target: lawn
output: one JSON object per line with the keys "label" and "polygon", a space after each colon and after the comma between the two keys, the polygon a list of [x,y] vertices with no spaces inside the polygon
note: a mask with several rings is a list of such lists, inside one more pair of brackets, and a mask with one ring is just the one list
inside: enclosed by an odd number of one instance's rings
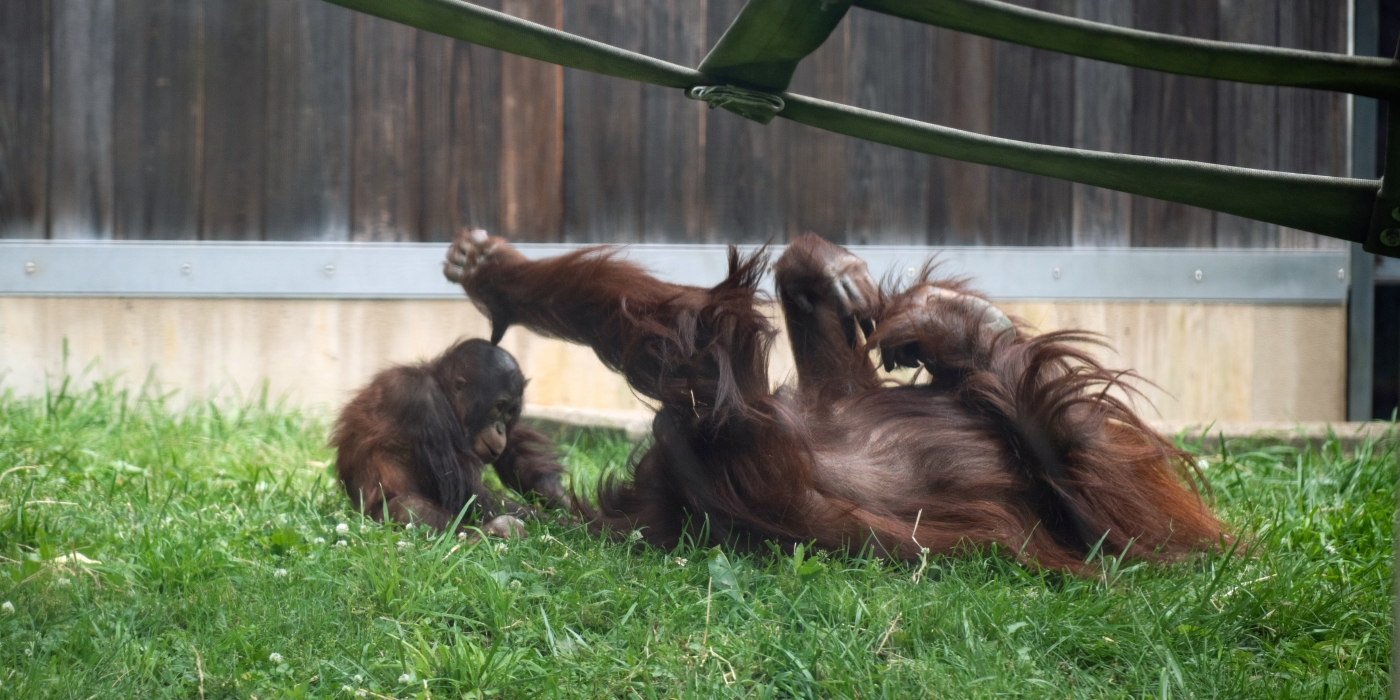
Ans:
{"label": "lawn", "polygon": [[[42,398],[0,397],[0,672],[0,696],[25,698],[572,697],[1385,697],[1390,655],[1396,456],[1390,444],[1367,446],[1347,457],[1331,442],[1303,451],[1274,447],[1204,456],[1214,500],[1223,516],[1254,543],[1248,556],[1209,556],[1172,567],[1106,560],[1102,579],[1084,580],[1031,571],[995,555],[930,560],[924,569],[854,557],[733,556],[691,546],[668,552],[597,538],[574,526],[534,523],[527,541],[476,543],[362,521],[339,492],[328,469],[327,419],[259,402],[171,410],[164,399],[101,385],[79,392],[57,387]],[[631,446],[616,438],[580,432],[560,441],[570,467],[587,476],[624,463]]]}

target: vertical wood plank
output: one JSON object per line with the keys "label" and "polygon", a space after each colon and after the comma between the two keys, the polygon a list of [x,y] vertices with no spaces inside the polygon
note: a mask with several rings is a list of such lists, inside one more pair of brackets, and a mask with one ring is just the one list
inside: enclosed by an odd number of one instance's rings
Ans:
{"label": "vertical wood plank", "polygon": [[[1218,138],[1216,160],[1223,164],[1270,170],[1278,170],[1278,88],[1221,81],[1216,83],[1218,92],[1217,115]],[[1278,3],[1274,0],[1219,0],[1219,39],[1228,41],[1278,46]],[[1223,247],[1277,247],[1279,239],[1279,226],[1225,214],[1215,213],[1216,245]]]}
{"label": "vertical wood plank", "polygon": [[115,237],[126,239],[195,239],[199,228],[199,193],[203,161],[201,149],[205,109],[203,90],[203,2],[186,0],[116,0],[115,129]]}
{"label": "vertical wood plank", "polygon": [[[936,123],[976,133],[988,134],[992,132],[994,67],[992,39],[936,28],[933,33],[935,45],[933,119]],[[991,239],[992,169],[987,166],[971,164],[950,159],[934,158],[931,165],[931,243],[945,245],[987,244]]]}
{"label": "vertical wood plank", "polygon": [[263,236],[263,206],[267,117],[267,80],[268,0],[204,0],[205,31],[203,89],[205,97],[204,122],[202,131],[203,153],[200,238],[207,240],[260,240]]}
{"label": "vertical wood plank", "polygon": [[459,225],[456,199],[458,190],[456,179],[460,171],[453,164],[454,102],[453,91],[456,41],[448,37],[420,31],[417,40],[417,77],[418,129],[421,144],[420,183],[420,227],[417,240],[440,242],[450,241]]}
{"label": "vertical wood plank", "polygon": [[348,240],[350,236],[351,11],[320,0],[274,0],[269,8],[267,133],[265,163],[265,232],[269,240]]}
{"label": "vertical wood plank", "polygon": [[[563,76],[561,67],[509,54],[502,56],[502,92],[501,229],[504,234],[520,241],[552,242],[562,240],[563,218]],[[562,28],[562,0],[501,0],[501,11],[551,27]]]}
{"label": "vertical wood plank", "polygon": [[[1215,156],[1216,89],[1211,81],[1134,68],[1133,109],[1133,150],[1136,154],[1209,161]],[[1214,246],[1214,214],[1207,210],[1136,196],[1133,201],[1133,244],[1139,246]],[[1202,38],[1215,38],[1217,34],[1216,0],[1179,0],[1173,3],[1154,0],[1135,0],[1135,25],[1141,29]]]}
{"label": "vertical wood plank", "polygon": [[[771,239],[781,240],[786,230],[783,212],[787,190],[783,183],[784,141],[781,137],[786,120],[775,120],[766,127],[721,110],[711,110],[705,124],[705,186],[707,194],[707,240],[741,243],[761,243]],[[713,46],[744,5],[744,0],[708,0],[707,45]]]}
{"label": "vertical wood plank", "polygon": [[[702,241],[706,229],[704,199],[705,167],[704,151],[707,108],[703,103],[685,98],[680,90],[645,84],[642,88],[643,131],[642,152],[642,240],[648,242],[696,243]],[[643,53],[687,67],[698,65],[708,49],[706,44],[708,0],[647,0]]]}
{"label": "vertical wood plank", "polygon": [[[1074,62],[1067,56],[998,42],[995,49],[993,133],[998,136],[1037,143],[1068,146],[1074,143]],[[991,217],[992,229],[991,242],[998,245],[1069,245],[1072,240],[1072,188],[1070,182],[999,169],[992,172],[993,193]],[[1073,0],[1038,0],[1032,6],[1038,9],[1072,16],[1075,9]]]}
{"label": "vertical wood plank", "polygon": [[52,159],[49,198],[52,237],[56,239],[111,238],[113,234],[113,89],[115,54],[115,0],[53,0],[53,31],[52,84]]}
{"label": "vertical wood plank", "polygon": [[[1328,92],[1280,88],[1278,94],[1278,168],[1285,171],[1321,175],[1346,175],[1346,96]],[[1329,52],[1346,52],[1346,3],[1326,3],[1315,0],[1278,0],[1279,44],[1286,47]],[[1316,247],[1339,248],[1347,246],[1346,242],[1284,227],[1280,234],[1279,246],[1288,247]]]}
{"label": "vertical wood plank", "polygon": [[[643,186],[642,149],[642,89],[638,82],[572,70],[564,73],[564,240],[571,242],[636,242],[642,239]],[[564,31],[632,51],[641,51],[646,0],[571,0],[564,4]]]}
{"label": "vertical wood plank", "polygon": [[[501,175],[502,151],[502,54],[498,51],[460,42],[454,45],[452,163],[457,227],[482,228],[494,232],[501,231],[500,209],[502,198]],[[491,9],[499,9],[499,0],[483,0],[480,4]]]}
{"label": "vertical wood plank", "polygon": [[[923,121],[932,121],[933,102],[946,96],[934,96],[934,44],[932,27],[873,12],[854,12],[847,17],[850,24],[851,100],[856,106]],[[847,240],[853,244],[926,244],[930,242],[930,156],[852,138],[849,143],[850,161],[850,231]]]}
{"label": "vertical wood plank", "polygon": [[[1074,98],[1075,102],[1074,147],[1106,152],[1126,153],[1131,151],[1132,70],[1125,66],[1079,58],[1074,58]],[[1077,246],[1126,246],[1130,244],[1132,195],[1077,183],[1072,185],[1073,199],[1073,244]],[[1076,0],[1075,15],[1080,18],[1122,26],[1132,26],[1132,5],[1121,0]]]}
{"label": "vertical wood plank", "polygon": [[[785,142],[785,166],[783,170],[786,199],[783,205],[786,234],[790,239],[811,231],[833,242],[848,244],[850,180],[848,149],[855,139],[784,120],[780,134]],[[851,20],[849,14],[822,45],[799,65],[793,77],[792,92],[841,103],[850,103],[850,64]]]}
{"label": "vertical wood plank", "polygon": [[363,14],[355,14],[352,21],[352,97],[354,112],[352,124],[352,239],[360,241],[416,241],[420,228],[421,145],[418,121],[416,53],[418,30]]}
{"label": "vertical wood plank", "polygon": [[36,0],[0,2],[0,238],[45,238],[47,231],[50,93],[49,89],[50,51],[49,2]]}

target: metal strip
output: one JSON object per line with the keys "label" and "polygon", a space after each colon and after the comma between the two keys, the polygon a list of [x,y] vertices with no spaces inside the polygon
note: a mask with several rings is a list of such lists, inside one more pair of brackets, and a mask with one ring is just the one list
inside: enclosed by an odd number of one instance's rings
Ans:
{"label": "metal strip", "polygon": [[[34,296],[376,299],[458,299],[463,293],[439,273],[446,244],[391,243],[224,243],[48,241],[0,241],[0,295]],[[976,287],[994,298],[1260,302],[1340,305],[1346,303],[1351,259],[1348,250],[1157,249],[853,246],[849,249],[867,261],[873,273],[896,280],[911,277],[929,258],[937,256],[939,275],[971,277]],[[644,266],[659,277],[675,283],[708,286],[718,283],[727,271],[726,246],[641,244],[619,247],[619,254]],[[559,244],[521,244],[516,246],[531,259],[558,255],[584,246]]]}

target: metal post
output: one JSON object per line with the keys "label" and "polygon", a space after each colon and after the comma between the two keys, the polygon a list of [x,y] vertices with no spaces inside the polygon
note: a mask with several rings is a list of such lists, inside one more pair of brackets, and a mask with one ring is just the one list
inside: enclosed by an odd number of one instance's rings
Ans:
{"label": "metal post", "polygon": [[[1361,245],[1352,243],[1350,301],[1348,309],[1348,387],[1347,418],[1352,421],[1370,420],[1372,414],[1374,334],[1374,255],[1363,251]],[[1376,144],[1378,107],[1376,98],[1353,97],[1351,134],[1352,138],[1351,177],[1373,179],[1378,176]],[[1379,0],[1355,0],[1353,14],[1353,51],[1359,55],[1376,56],[1379,52]]]}

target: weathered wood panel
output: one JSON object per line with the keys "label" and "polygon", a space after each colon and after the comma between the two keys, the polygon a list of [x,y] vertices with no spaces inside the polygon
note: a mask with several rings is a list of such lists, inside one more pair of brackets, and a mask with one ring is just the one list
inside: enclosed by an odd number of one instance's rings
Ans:
{"label": "weathered wood panel", "polygon": [[[764,127],[685,99],[679,92],[571,71],[397,26],[314,0],[27,0],[0,9],[0,235],[141,238],[444,240],[465,226],[479,226],[531,241],[766,241],[813,230],[838,241],[861,243],[1294,246],[1341,245],[1317,236],[1110,191],[934,158],[825,133],[781,120]],[[856,10],[794,76],[795,91],[987,134],[1038,142],[1312,173],[1340,174],[1346,163],[1344,97],[1182,78],[1045,53]],[[1345,50],[1345,5],[1335,0],[1015,0],[1025,6],[1158,31],[1333,51]],[[683,64],[696,65],[741,8],[744,0],[482,0],[488,7]]]}
{"label": "weathered wood panel", "polygon": [[[1133,151],[1138,154],[1211,162],[1215,156],[1216,87],[1212,81],[1139,69],[1134,69],[1133,114]],[[1152,246],[1212,246],[1214,242],[1214,217],[1211,211],[1143,197],[1133,197],[1133,245]],[[1154,0],[1135,0],[1135,24],[1138,28],[1192,37],[1213,39],[1217,37],[1216,0],[1179,0],[1171,3]]]}
{"label": "weathered wood panel", "polygon": [[178,0],[117,0],[116,10],[114,172],[121,175],[115,178],[115,237],[127,239],[195,239],[199,232],[203,154],[203,130],[205,114],[202,4]]}
{"label": "weathered wood panel", "polygon": [[[1074,134],[1074,65],[1072,57],[999,42],[994,48],[993,135],[1048,145],[1072,146]],[[990,242],[997,245],[1069,245],[1072,241],[1072,184],[1066,181],[1034,176],[1003,169],[993,169],[992,174],[993,189]],[[1075,9],[1073,0],[1038,0],[1031,5],[1036,9],[1072,15]]]}
{"label": "weathered wood panel", "polygon": [[[934,29],[934,82],[933,121],[938,124],[982,134],[990,134],[993,128],[994,42],[984,38],[940,29]],[[935,157],[932,161],[931,181],[931,229],[930,243],[948,245],[988,244],[991,240],[992,178],[993,168]]]}
{"label": "weathered wood panel", "polygon": [[204,97],[202,133],[201,240],[258,240],[263,238],[265,151],[261,146],[267,138],[268,24],[269,0],[208,0],[203,6],[205,27],[201,91]]}
{"label": "weathered wood panel", "polygon": [[111,239],[113,232],[114,126],[115,0],[53,0],[53,45],[63,48],[52,55],[52,169],[48,196],[51,213],[51,237],[56,239],[81,238]]}
{"label": "weathered wood panel", "polygon": [[[501,101],[502,105],[501,170],[502,194],[500,232],[515,239],[537,243],[562,240],[564,213],[563,187],[564,135],[562,68],[505,53],[502,57]],[[551,27],[562,28],[562,0],[501,0],[502,11]]]}
{"label": "weathered wood panel", "polygon": [[[811,231],[838,243],[848,243],[850,175],[848,152],[854,141],[846,137],[783,120],[780,131],[784,164],[782,189],[784,197],[780,204],[784,224],[781,235],[790,239]],[[849,104],[852,85],[850,71],[851,19],[847,16],[822,46],[799,65],[790,88],[793,92]]]}
{"label": "weathered wood panel", "polygon": [[417,45],[421,33],[408,27],[359,13],[352,18],[352,131],[351,228],[353,240],[366,241],[418,240],[421,217],[421,148],[417,78]]}
{"label": "weathered wood panel", "polygon": [[[934,65],[933,28],[875,13],[855,12],[850,17],[850,100],[853,105],[922,121],[932,120],[934,98],[928,86],[933,85]],[[931,168],[932,159],[925,155],[860,140],[848,142],[848,169],[850,224],[847,240],[853,244],[929,244]],[[868,41],[875,36],[885,37],[882,41]]]}
{"label": "weathered wood panel", "polygon": [[[1222,137],[1217,144],[1217,158],[1223,164],[1272,170],[1278,168],[1279,89],[1270,86],[1218,83],[1217,126]],[[1219,38],[1227,41],[1271,45],[1278,44],[1278,2],[1274,0],[1220,0]],[[1225,214],[1216,213],[1215,217],[1216,241],[1221,245],[1233,247],[1273,247],[1279,244],[1279,226]]]}
{"label": "weathered wood panel", "polygon": [[[703,242],[708,226],[705,217],[705,136],[709,117],[707,105],[684,98],[678,91],[645,84],[642,88],[643,129],[642,138],[642,182],[643,240],[650,242]],[[646,5],[643,53],[685,66],[697,66],[707,51],[708,0],[650,0]]]}
{"label": "weathered wood panel", "polygon": [[[782,175],[786,166],[782,129],[789,125],[777,120],[765,127],[720,110],[709,112],[706,126],[704,171],[705,175],[707,240],[758,243],[783,235],[786,223],[782,208],[787,189]],[[744,4],[744,0],[708,0],[707,35],[706,46],[714,46]]]}
{"label": "weathered wood panel", "polygon": [[[1316,91],[1279,88],[1279,119],[1278,170],[1326,175],[1346,175],[1346,111],[1344,98],[1333,94]],[[1278,0],[1279,45],[1295,48],[1322,50],[1345,44],[1347,32],[1347,11],[1344,2],[1322,3],[1311,0]],[[1287,247],[1346,247],[1345,242],[1291,229],[1283,228],[1280,244]]]}
{"label": "weathered wood panel", "polygon": [[[1077,58],[1074,62],[1075,77],[1074,96],[1074,147],[1117,153],[1131,152],[1131,121],[1133,92],[1132,71],[1130,67]],[[1083,246],[1130,246],[1132,196],[1121,192],[1074,183],[1073,188],[1073,244]],[[1132,5],[1121,0],[1077,0],[1074,14],[1080,18],[1122,26],[1133,26]]]}
{"label": "weathered wood panel", "polygon": [[[456,226],[500,231],[502,190],[500,184],[502,159],[500,145],[502,141],[502,60],[500,52],[458,42],[454,47],[452,150],[451,162]],[[483,0],[482,5],[499,10],[499,3],[494,0]]]}
{"label": "weathered wood panel", "polygon": [[[644,196],[642,148],[643,122],[642,85],[637,82],[575,70],[564,72],[564,240],[572,242],[594,241],[600,232],[609,232],[607,240],[622,242],[642,241]],[[642,50],[646,0],[570,0],[563,5],[563,30],[635,52]]]}
{"label": "weathered wood panel", "polygon": [[30,1],[0,2],[0,237],[44,237],[46,232],[49,129],[49,4]]}
{"label": "weathered wood panel", "polygon": [[269,8],[268,111],[265,148],[265,234],[269,240],[348,240],[350,236],[351,30],[352,12],[321,0],[274,0]]}

